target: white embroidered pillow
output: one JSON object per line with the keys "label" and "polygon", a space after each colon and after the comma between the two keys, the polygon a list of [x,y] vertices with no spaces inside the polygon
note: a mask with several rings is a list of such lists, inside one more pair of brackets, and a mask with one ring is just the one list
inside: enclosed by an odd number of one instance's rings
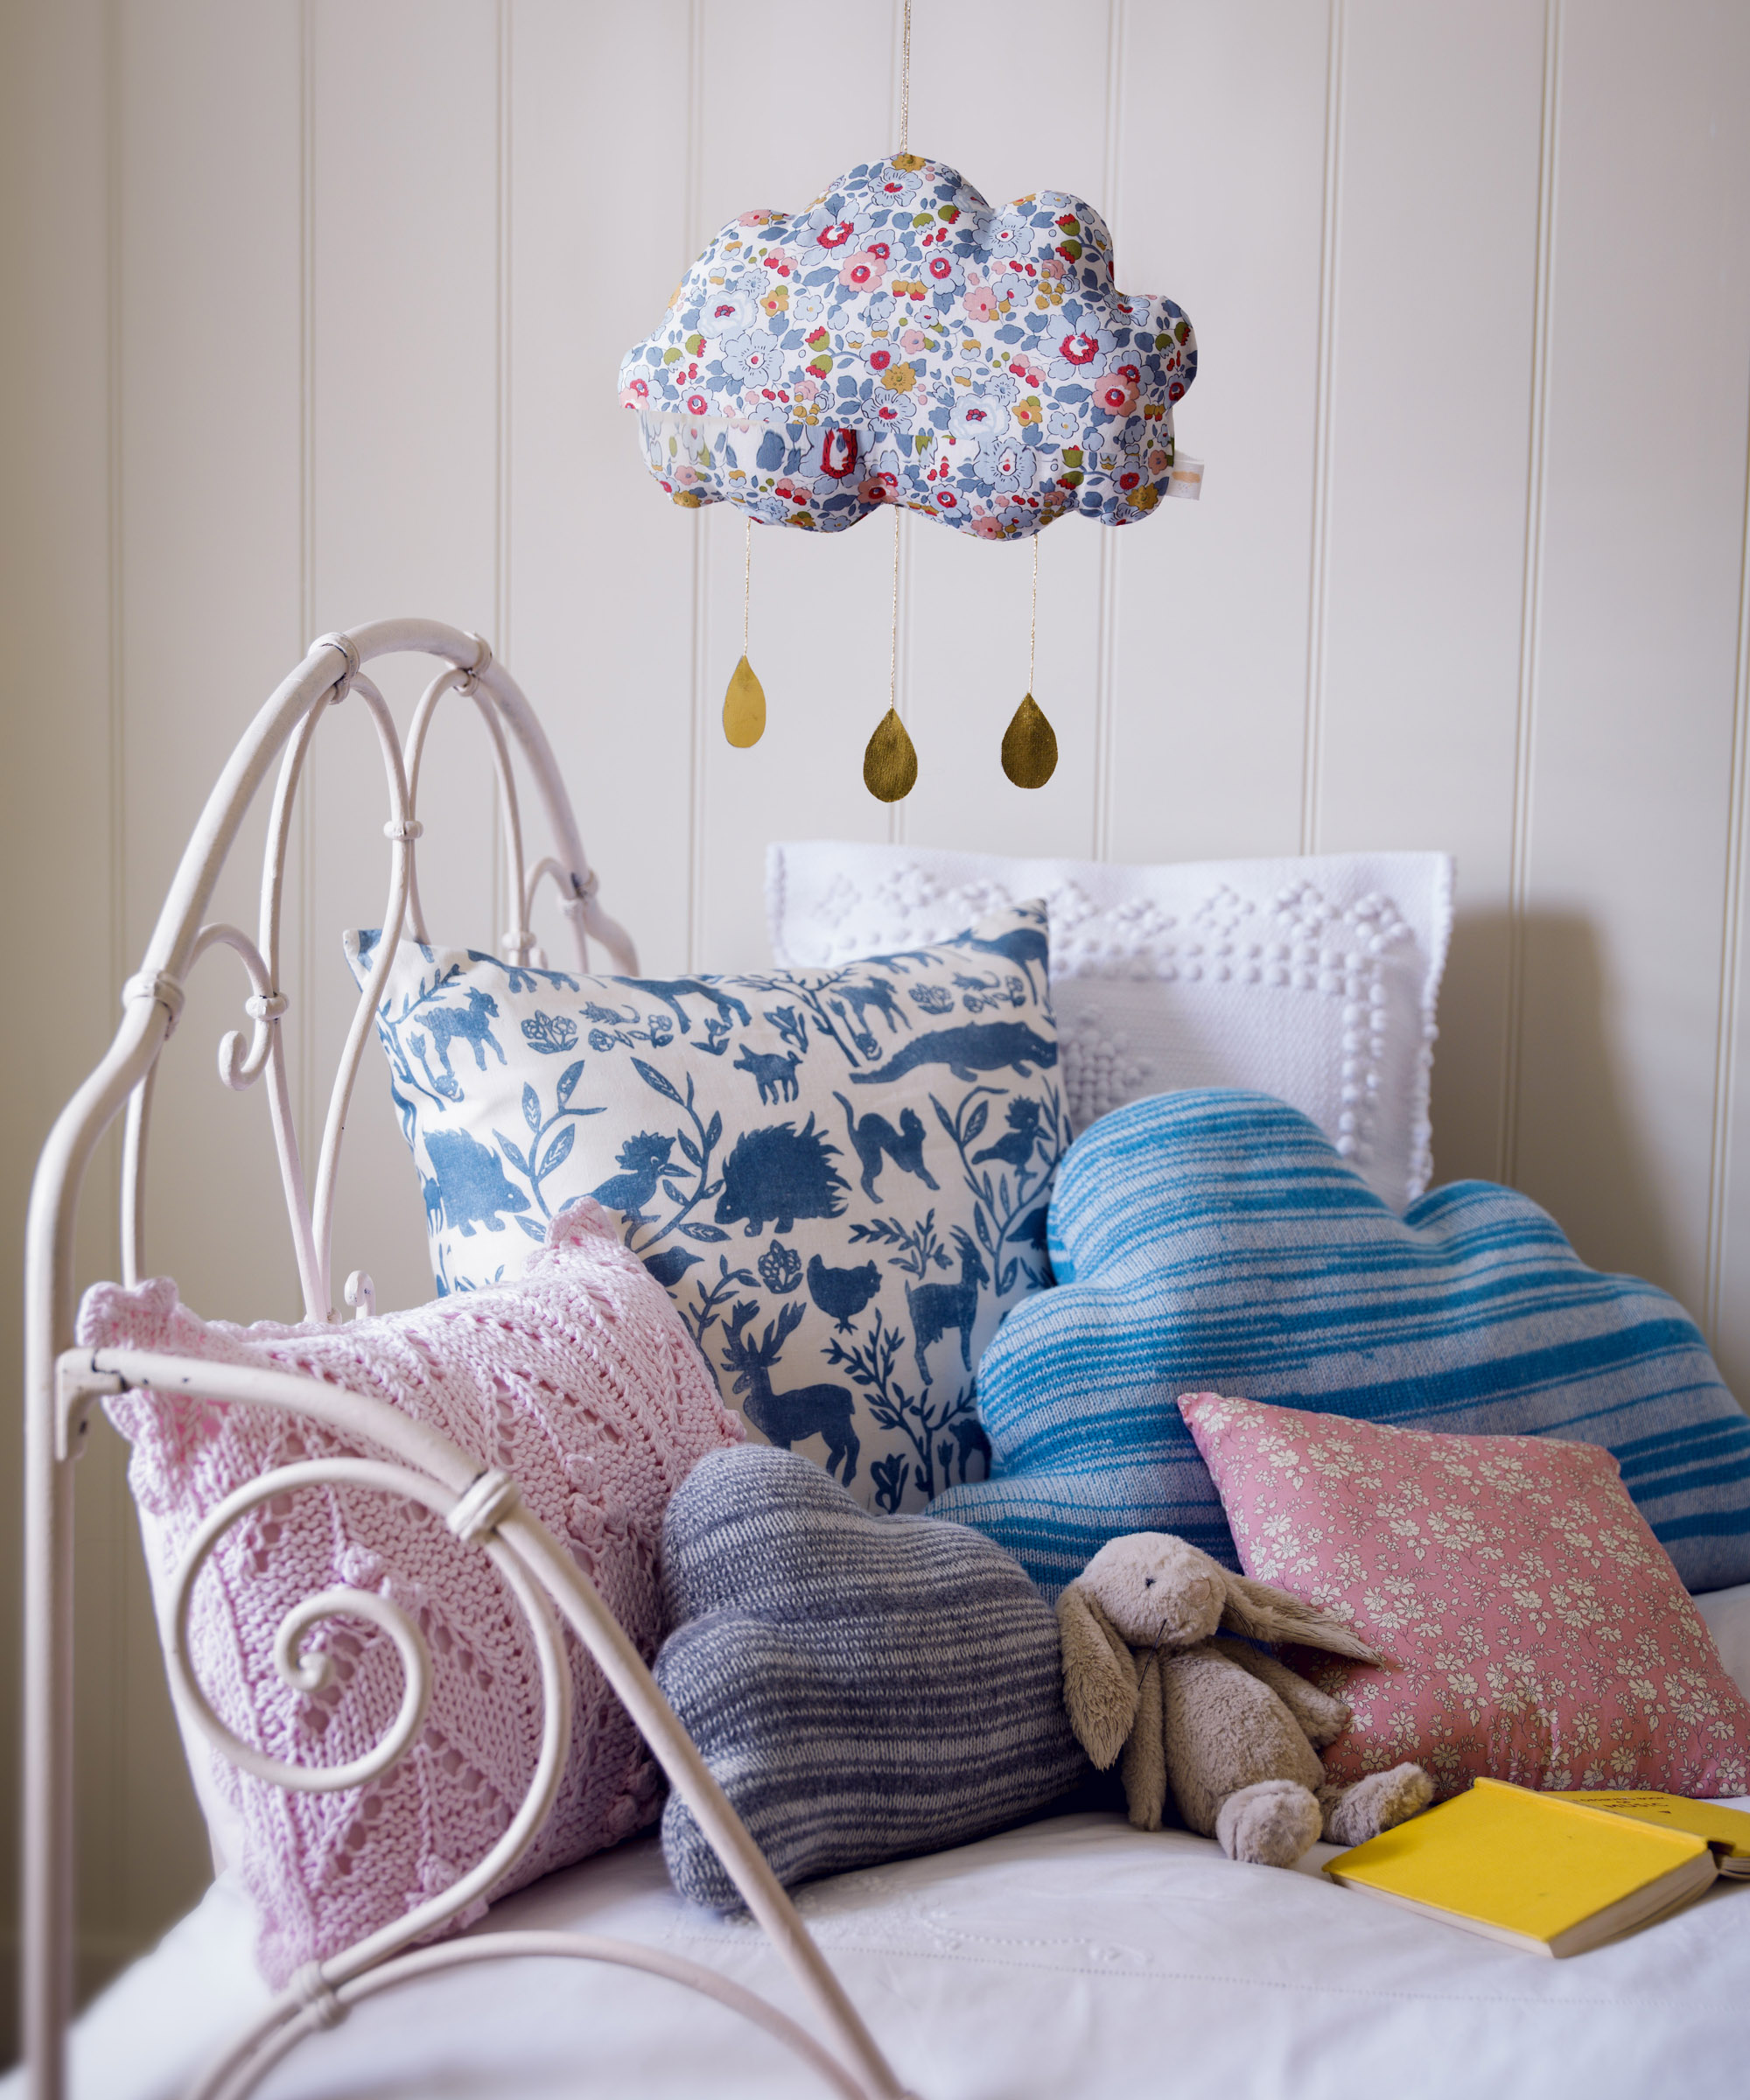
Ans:
{"label": "white embroidered pillow", "polygon": [[1052,989],[1060,1026],[1064,1099],[1073,1132],[1131,1099],[1190,1088],[1226,1087],[1274,1094],[1311,1116],[1384,1200],[1398,1209],[1425,1190],[1432,1174],[1429,1092],[1436,1001],[1451,929],[1452,867],[1447,855],[1384,853],[1138,866],[961,853],[914,847],[816,842],[773,845],[768,851],[768,909],[774,957],[788,967],[840,965],[858,955],[928,942],[1018,898],[1042,897],[1050,914]]}

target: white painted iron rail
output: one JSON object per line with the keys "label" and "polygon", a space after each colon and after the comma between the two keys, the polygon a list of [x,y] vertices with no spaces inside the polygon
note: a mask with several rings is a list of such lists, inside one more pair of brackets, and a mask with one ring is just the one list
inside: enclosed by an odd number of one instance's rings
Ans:
{"label": "white painted iron rail", "polygon": [[[123,1018],[108,1051],[55,1123],[33,1183],[27,1239],[26,1544],[24,1955],[24,2054],[32,2100],[65,2100],[73,1939],[73,1470],[95,1401],[134,1386],[260,1405],[326,1424],[360,1452],[282,1466],[233,1494],[200,1528],[168,1594],[161,1631],[178,1707],[231,1760],[269,1783],[321,1791],[360,1784],[393,1765],[416,1738],[430,1693],[431,1661],[414,1622],[374,1593],[333,1590],[302,1602],[279,1628],[275,1660],[289,1683],[316,1690],[326,1665],[304,1645],[316,1624],[338,1614],[369,1619],[396,1643],[406,1684],[400,1714],[372,1751],[344,1770],[284,1767],[233,1734],[212,1709],[186,1655],[187,1600],[200,1567],[228,1528],[270,1495],[337,1481],[419,1500],[491,1559],[528,1626],[542,1676],[542,1742],[528,1792],[500,1840],[452,1889],[332,1958],[308,1966],[202,2080],[193,2100],[242,2100],[304,2035],[334,2024],[360,1998],[442,1968],[525,1955],[604,1960],[670,1978],[742,2013],[798,2054],[844,2100],[905,2100],[895,2076],[641,1659],[584,1575],[519,1500],[514,1482],[382,1402],[296,1376],[127,1350],[74,1349],[74,1231],[80,1188],[97,1143],[126,1109],[121,1228],[122,1276],[134,1282],[144,1266],[144,1172],[153,1074],[181,1012],[186,973],[211,948],[229,948],[246,970],[250,1040],[228,1033],[220,1046],[220,1077],[241,1088],[263,1076],[307,1319],[332,1322],[332,1228],[339,1157],[354,1084],[397,939],[425,936],[416,864],[418,776],[432,718],[448,692],[470,695],[491,735],[514,920],[501,942],[513,962],[537,955],[530,923],[536,887],[550,879],[572,924],[581,968],[593,937],[626,975],[638,969],[633,944],[602,907],[550,748],[523,696],[481,639],[432,622],[396,620],[323,638],[262,709],[226,766],[192,835],[138,972],[123,989]],[[667,1951],[579,1934],[481,1934],[406,1951],[502,1880],[540,1830],[559,1784],[569,1746],[571,1679],[560,1626],[581,1642],[628,1711],[807,1996],[831,2047],[741,1986]],[[351,696],[371,713],[386,771],[390,873],[382,942],[348,1029],[318,1149],[313,1200],[307,1192],[285,1068],[280,962],[284,867],[297,788],[320,718]],[[204,917],[243,816],[277,759],[256,936]],[[421,652],[443,662],[416,708],[405,749],[366,663],[396,652]],[[526,873],[512,743],[536,783],[556,850]],[[346,1302],[368,1312],[371,1282],[355,1270]]]}

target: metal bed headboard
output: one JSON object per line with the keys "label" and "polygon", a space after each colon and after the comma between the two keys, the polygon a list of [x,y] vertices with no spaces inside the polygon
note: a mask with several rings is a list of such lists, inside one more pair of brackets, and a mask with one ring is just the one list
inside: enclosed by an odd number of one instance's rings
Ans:
{"label": "metal bed headboard", "polygon": [[[244,1089],[263,1076],[307,1320],[333,1321],[331,1256],[337,1167],[354,1082],[399,937],[426,938],[415,867],[420,766],[437,706],[452,691],[472,696],[492,738],[514,924],[502,936],[508,960],[536,959],[531,907],[542,880],[554,883],[585,970],[593,938],[626,975],[638,970],[632,942],[602,907],[551,749],[523,694],[480,637],[425,620],[401,619],[322,637],[262,707],[225,766],[187,844],[139,970],[122,988],[123,1018],[108,1052],[57,1119],[38,1164],[27,1226],[23,1982],[25,2060],[32,2100],[63,2100],[73,1969],[73,1530],[74,1466],[95,1401],[135,1386],[251,1404],[311,1418],[392,1456],[319,1459],[276,1469],[229,1496],[199,1530],[165,1596],[159,1622],[174,1697],[183,1717],[234,1762],[267,1782],[312,1791],[357,1786],[392,1768],[416,1737],[430,1695],[431,1661],[416,1624],[376,1593],[332,1590],[298,1605],[279,1628],[275,1659],[288,1683],[314,1691],[326,1666],[304,1645],[313,1627],[340,1614],[369,1620],[396,1642],[406,1681],[400,1714],[374,1750],[346,1769],[282,1766],[233,1735],[213,1711],[188,1662],[185,1632],[193,1579],[223,1532],[273,1494],[341,1480],[421,1502],[490,1558],[518,1604],[535,1644],[543,1687],[543,1737],[528,1793],[497,1844],[449,1890],[338,1956],[309,1965],[198,2084],[198,2100],[240,2100],[304,2034],[334,2024],[359,2000],[433,1969],[533,1953],[599,1960],[662,1975],[714,1998],[774,2034],[848,2100],[906,2100],[900,2084],[647,1668],[584,1575],[519,1501],[514,1482],[383,1403],[303,1377],[137,1351],[74,1349],[74,1227],[81,1185],[103,1132],[125,1109],[121,1236],[123,1278],[139,1276],[151,1090],[159,1057],[181,1013],[186,974],[212,948],[229,948],[246,969],[250,1037],[228,1032],[218,1054],[224,1083]],[[563,1933],[494,1934],[405,1951],[498,1883],[536,1836],[557,1791],[568,1752],[572,1678],[562,1633],[567,1627],[594,1658],[804,1990],[832,2043],[827,2047],[761,1998],[686,1958],[631,1942]],[[375,962],[349,1024],[320,1138],[313,1194],[308,1194],[287,1077],[279,971],[284,870],[297,791],[314,732],[329,710],[351,697],[366,705],[376,730],[387,780],[389,889]],[[242,819],[277,759],[256,936],[205,915]],[[405,651],[438,659],[403,742],[366,664]],[[527,869],[510,739],[536,783],[556,851]],[[355,1271],[343,1294],[362,1313],[372,1307],[370,1279]]]}

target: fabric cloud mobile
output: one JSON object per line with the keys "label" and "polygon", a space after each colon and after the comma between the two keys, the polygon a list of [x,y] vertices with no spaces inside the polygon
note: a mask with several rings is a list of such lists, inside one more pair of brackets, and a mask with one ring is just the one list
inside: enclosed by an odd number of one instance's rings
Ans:
{"label": "fabric cloud mobile", "polygon": [[1146,518],[1166,496],[1198,494],[1199,472],[1175,461],[1173,410],[1197,373],[1196,336],[1172,299],[1120,292],[1114,282],[1110,237],[1099,214],[1072,195],[1045,191],[996,210],[952,168],[904,152],[856,167],[800,214],[748,211],[721,231],[682,282],[659,331],[626,354],[619,377],[622,405],[638,411],[649,469],[679,504],[730,501],[760,521],[831,532],[894,502],[987,539],[1024,537],[1072,510],[1116,526]]}

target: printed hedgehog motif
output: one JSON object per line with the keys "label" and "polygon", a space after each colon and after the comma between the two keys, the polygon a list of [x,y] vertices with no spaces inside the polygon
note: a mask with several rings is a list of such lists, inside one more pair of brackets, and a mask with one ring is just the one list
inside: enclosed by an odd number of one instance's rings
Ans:
{"label": "printed hedgehog motif", "polygon": [[816,1128],[812,1112],[801,1131],[791,1122],[748,1130],[739,1136],[724,1164],[724,1186],[714,1214],[719,1226],[746,1220],[746,1237],[760,1236],[771,1222],[780,1233],[792,1232],[796,1217],[833,1219],[840,1214],[848,1185],[830,1163],[840,1154]]}

